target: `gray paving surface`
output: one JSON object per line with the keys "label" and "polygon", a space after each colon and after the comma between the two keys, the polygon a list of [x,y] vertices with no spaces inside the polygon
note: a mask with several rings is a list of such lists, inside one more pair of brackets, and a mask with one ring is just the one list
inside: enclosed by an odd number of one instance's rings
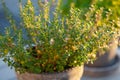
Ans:
{"label": "gray paving surface", "polygon": [[17,80],[16,77],[14,69],[10,69],[0,58],[0,80]]}

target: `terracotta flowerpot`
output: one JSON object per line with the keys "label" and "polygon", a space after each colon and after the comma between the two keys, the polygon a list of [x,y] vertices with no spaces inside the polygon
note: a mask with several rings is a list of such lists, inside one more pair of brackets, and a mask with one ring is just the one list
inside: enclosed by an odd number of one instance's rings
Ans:
{"label": "terracotta flowerpot", "polygon": [[18,80],[80,80],[81,76],[82,78],[83,70],[83,66],[79,66],[81,67],[77,67],[64,71],[65,72],[52,73],[38,74],[28,73],[18,74],[17,72],[17,76]]}
{"label": "terracotta flowerpot", "polygon": [[109,46],[109,50],[104,53],[103,52],[102,56],[100,50],[97,54],[97,58],[93,63],[92,65],[91,63],[85,64],[84,75],[85,76],[97,77],[104,76],[111,74],[111,71],[113,73],[118,67],[119,57],[116,53],[116,51],[118,47],[118,40],[115,40],[111,42]]}

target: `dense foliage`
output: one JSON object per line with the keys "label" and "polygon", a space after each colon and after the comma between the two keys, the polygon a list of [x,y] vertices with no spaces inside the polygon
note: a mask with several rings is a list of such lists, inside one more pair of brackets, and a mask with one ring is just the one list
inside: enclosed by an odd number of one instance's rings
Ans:
{"label": "dense foliage", "polygon": [[[54,11],[50,11],[50,9],[52,5],[53,7],[53,2],[46,2],[44,3],[38,2],[40,9],[36,11],[30,0],[27,0],[27,2],[24,6],[20,5],[20,13],[21,21],[19,25],[16,25],[15,20],[10,17],[9,18],[10,23],[11,25],[7,28],[6,29],[4,34],[0,36],[0,56],[4,61],[8,63],[9,66],[13,66],[18,71],[23,72],[27,71],[28,72],[34,72],[34,73],[62,71],[66,69],[71,67],[80,66],[85,62],[91,61],[95,59],[96,55],[95,55],[97,50],[100,49],[106,48],[112,38],[114,38],[113,36],[117,34],[117,29],[115,28],[114,21],[113,21],[108,17],[112,16],[110,11],[104,11],[104,9],[103,8],[97,9],[93,6],[90,7],[88,12],[85,13],[81,10],[72,6],[71,5],[70,12],[70,13],[65,16],[61,16],[62,14],[60,8],[60,2],[54,4],[56,6]],[[53,18],[50,18],[50,14],[52,14]],[[40,14],[35,14],[38,13]]]}
{"label": "dense foliage", "polygon": [[111,9],[113,13],[112,19],[113,17],[114,19],[119,17],[117,16],[120,16],[120,9],[119,11],[120,3],[119,4],[120,0],[64,0],[66,1],[62,1],[61,10],[62,8],[64,13],[68,13],[70,8],[71,3],[72,4],[76,7],[82,9],[88,8],[93,4],[94,4],[98,7],[104,7],[106,9]]}

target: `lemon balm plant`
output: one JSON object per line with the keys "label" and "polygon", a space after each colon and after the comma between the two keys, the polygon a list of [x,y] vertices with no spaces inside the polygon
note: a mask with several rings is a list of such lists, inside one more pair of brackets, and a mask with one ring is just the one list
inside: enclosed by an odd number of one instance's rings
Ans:
{"label": "lemon balm plant", "polygon": [[[20,5],[20,19],[21,17],[20,26],[16,25],[15,20],[10,17],[9,16],[9,21],[11,25],[7,28],[5,29],[5,33],[0,35],[0,56],[9,66],[14,67],[16,71],[28,73],[35,73],[35,74],[42,73],[47,73],[62,72],[67,69],[70,69],[70,68],[82,66],[85,62],[92,61],[95,59],[96,55],[95,55],[97,50],[101,48],[102,49],[106,47],[109,42],[109,41],[117,32],[117,30],[114,25],[114,21],[113,21],[109,19],[110,13],[109,11],[104,11],[103,7],[100,9],[96,9],[93,5],[87,13],[83,14],[84,12],[79,9],[75,8],[71,5],[70,13],[65,16],[62,16],[62,14],[59,5],[60,7],[60,2],[56,3],[55,9],[52,13],[50,7],[51,7],[53,2],[52,1],[48,2],[46,1],[44,4],[39,1],[38,2],[38,6],[39,4],[40,8],[39,12],[36,12],[36,11],[31,1],[32,0],[27,0],[27,2],[24,6]],[[51,79],[50,75],[48,79],[44,74],[38,77],[42,80],[44,80],[43,77],[44,76],[45,80],[49,80],[56,79],[61,80],[65,79],[70,80],[79,80],[80,76],[80,75],[76,78],[75,78],[77,74],[81,74],[79,70],[81,69],[79,67],[77,70],[71,69],[77,72],[74,76],[70,77],[71,73],[66,72],[67,74],[67,78],[63,77],[66,75],[57,76],[57,75],[52,77]],[[50,16],[50,12],[53,16],[51,19]],[[36,75],[35,75],[30,74],[35,78]],[[29,77],[30,79],[27,80],[33,79],[33,78]],[[23,78],[23,80],[27,79]],[[28,76],[28,74],[27,75],[24,76]],[[60,79],[57,78],[60,77]],[[38,13],[40,14],[35,14]]]}

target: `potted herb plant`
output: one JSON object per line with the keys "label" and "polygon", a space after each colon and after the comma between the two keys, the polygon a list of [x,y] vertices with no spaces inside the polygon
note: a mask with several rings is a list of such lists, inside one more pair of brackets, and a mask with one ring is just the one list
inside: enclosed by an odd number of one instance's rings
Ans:
{"label": "potted herb plant", "polygon": [[[55,10],[51,13],[50,8],[52,4],[52,2],[45,2],[45,4],[38,2],[39,7],[40,5],[40,10],[36,12],[35,8],[32,4],[31,0],[27,0],[27,2],[24,6],[20,5],[20,19],[21,17],[20,25],[16,25],[15,20],[11,18],[11,16],[8,17],[9,21],[11,25],[7,28],[5,29],[5,33],[1,33],[0,36],[0,58],[2,58],[4,62],[8,63],[8,65],[15,68],[17,75],[18,79],[23,80],[78,80],[81,78],[83,71],[83,65],[85,62],[92,61],[94,60],[96,56],[96,51],[100,48],[98,47],[104,48],[106,44],[107,44],[109,40],[110,39],[106,38],[112,36],[117,33],[115,32],[116,28],[114,26],[114,22],[108,19],[106,15],[104,15],[104,18],[106,23],[102,23],[98,22],[99,20],[97,16],[100,14],[94,12],[98,11],[102,13],[103,9],[99,9],[94,11],[95,7],[93,8],[84,15],[82,11],[79,9],[73,7],[75,6],[71,6],[69,15],[63,16],[62,17],[62,13],[60,9],[60,2],[56,3]],[[50,12],[53,16],[51,19],[50,16]],[[88,17],[92,14],[94,14],[92,17]],[[94,25],[98,25],[99,23],[99,27],[97,26],[92,26]],[[102,17],[103,15],[99,15]]]}
{"label": "potted herb plant", "polygon": [[[110,41],[109,42],[106,46],[105,44],[106,48],[105,46],[104,49],[101,49],[101,47],[98,49],[97,54],[97,58],[93,63],[89,63],[85,64],[86,68],[85,69],[85,77],[86,75],[86,74],[94,76],[97,75],[101,75],[102,73],[100,72],[103,71],[103,73],[108,72],[106,73],[110,72],[118,67],[117,62],[118,64],[118,54],[117,56],[116,51],[118,47],[118,34],[115,34],[113,38],[111,37],[106,37],[109,39],[106,39]],[[110,17],[112,21],[114,18],[115,20],[114,22],[117,24],[113,26],[119,27],[120,26],[119,23],[119,19],[116,20],[117,17],[118,19],[119,14],[119,10],[117,10],[119,6],[119,4],[117,3],[119,0],[114,1],[112,0],[105,0],[107,1],[99,0],[91,0],[87,1],[73,0],[65,0],[66,2],[66,3],[61,5],[62,7],[64,15],[65,14],[69,12],[70,4],[73,4],[74,6],[84,10],[88,8],[91,4],[95,4],[96,6],[100,8],[100,7],[104,7],[106,10],[110,8],[112,10],[112,14],[111,11],[110,11],[108,15],[107,15],[110,21]],[[97,12],[97,20],[91,21],[88,22],[94,23],[93,26],[98,27],[101,25],[101,23],[105,24],[106,23],[104,17],[101,18],[101,13],[99,10],[98,13],[95,9],[91,9],[93,10],[95,10],[91,12],[95,12],[93,13],[90,15],[90,12],[87,14],[91,16],[87,16],[89,18],[91,18],[94,14],[96,12]],[[100,71],[100,69],[103,69],[107,67],[110,70],[106,69],[108,71],[102,70]],[[92,70],[94,74],[91,74],[91,68]],[[116,28],[115,33],[116,31],[118,32]],[[97,22],[99,23],[96,24],[96,22]],[[113,14],[112,15],[112,16],[109,15]],[[114,69],[111,68],[114,67]],[[96,71],[96,72],[93,71],[97,70]],[[97,74],[95,73],[98,72]],[[90,9],[87,9],[89,10],[90,10]],[[106,19],[107,21],[107,18]],[[100,22],[100,25],[99,24]]]}
{"label": "potted herb plant", "polygon": [[[118,67],[119,57],[116,52],[118,47],[118,41],[119,31],[119,27],[116,22],[116,21],[113,22],[116,24],[111,25],[107,25],[111,27],[114,26],[117,28],[112,31],[113,30],[109,31],[114,33],[115,31],[116,33],[114,35],[104,38],[100,40],[102,43],[102,40],[106,42],[107,41],[108,43],[107,44],[103,44],[104,48],[101,48],[99,45],[99,49],[97,51],[96,58],[97,59],[92,62],[94,63],[86,63],[85,66],[84,72],[84,76],[88,76],[95,77],[109,75],[112,73],[113,73],[114,70],[115,72]],[[96,11],[97,15],[96,14],[97,19],[96,17],[97,24],[95,24],[92,26],[99,27],[100,25],[102,26],[104,26],[100,24],[103,23],[101,24],[106,24],[110,19],[110,21],[114,19],[112,18],[111,17],[112,13],[110,9],[108,9],[109,13],[108,15],[107,13],[107,18],[101,17],[100,18],[101,12],[102,11]],[[107,31],[105,31],[104,35],[108,34],[107,33]],[[93,14],[88,17],[90,18],[94,15]],[[88,14],[90,14],[89,12]]]}

